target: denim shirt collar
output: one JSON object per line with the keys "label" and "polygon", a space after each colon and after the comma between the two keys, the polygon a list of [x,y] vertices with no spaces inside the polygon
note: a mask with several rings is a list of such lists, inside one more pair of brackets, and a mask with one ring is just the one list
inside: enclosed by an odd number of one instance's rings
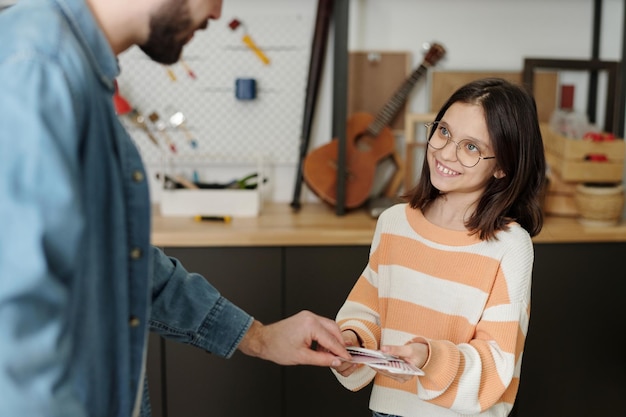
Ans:
{"label": "denim shirt collar", "polygon": [[98,24],[91,10],[85,0],[55,0],[63,11],[71,25],[72,29],[83,44],[85,52],[95,72],[102,83],[112,92],[114,91],[114,79],[118,76],[120,71],[118,61],[102,30]]}

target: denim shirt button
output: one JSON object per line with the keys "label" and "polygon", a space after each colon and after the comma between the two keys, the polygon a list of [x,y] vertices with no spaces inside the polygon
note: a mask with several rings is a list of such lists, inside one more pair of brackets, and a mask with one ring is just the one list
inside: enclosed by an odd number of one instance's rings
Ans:
{"label": "denim shirt button", "polygon": [[131,250],[130,255],[131,259],[136,260],[141,258],[142,256],[142,252],[141,248],[136,247]]}
{"label": "denim shirt button", "polygon": [[140,321],[138,317],[134,316],[130,316],[129,321],[129,326],[132,327],[138,327],[140,323]]}
{"label": "denim shirt button", "polygon": [[142,182],[144,179],[144,175],[142,171],[138,170],[137,170],[133,172],[132,177],[135,182]]}

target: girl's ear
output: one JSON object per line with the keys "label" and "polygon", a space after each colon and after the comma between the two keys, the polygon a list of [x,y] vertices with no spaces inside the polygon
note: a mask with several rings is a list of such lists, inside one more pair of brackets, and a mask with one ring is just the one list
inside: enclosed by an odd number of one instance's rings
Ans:
{"label": "girl's ear", "polygon": [[501,179],[506,176],[505,175],[504,171],[500,170],[502,169],[497,169],[494,173],[494,177],[497,179]]}

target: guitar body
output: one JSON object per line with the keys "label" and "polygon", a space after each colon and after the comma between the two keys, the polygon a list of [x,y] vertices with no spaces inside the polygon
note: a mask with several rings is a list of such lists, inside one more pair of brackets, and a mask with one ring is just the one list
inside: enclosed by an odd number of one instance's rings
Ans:
{"label": "guitar body", "polygon": [[[345,183],[345,200],[342,205],[348,209],[356,208],[362,205],[368,198],[372,189],[377,165],[381,160],[394,154],[395,148],[395,138],[388,125],[406,100],[411,89],[428,67],[434,65],[445,53],[445,48],[436,42],[430,48],[423,62],[411,74],[375,117],[367,113],[356,113],[348,119],[346,128]],[[302,177],[312,191],[325,202],[333,205],[337,205],[338,163],[339,147],[336,138],[325,145],[313,151],[305,158],[302,169]]]}
{"label": "guitar body", "polygon": [[[374,116],[367,113],[355,113],[348,119],[346,127],[346,194],[344,206],[349,209],[359,207],[367,200],[372,189],[377,165],[382,160],[388,157],[394,152],[395,142],[393,133],[389,127],[383,127],[375,138],[366,132],[368,128],[374,120]],[[303,168],[303,176],[306,183],[317,196],[327,203],[333,205],[337,204],[337,192],[338,140],[335,138],[327,144],[309,153],[304,161]]]}

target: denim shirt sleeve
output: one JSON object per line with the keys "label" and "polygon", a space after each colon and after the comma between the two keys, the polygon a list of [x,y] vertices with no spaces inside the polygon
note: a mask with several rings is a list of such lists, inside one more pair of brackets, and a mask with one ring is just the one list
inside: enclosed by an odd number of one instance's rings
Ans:
{"label": "denim shirt sleeve", "polygon": [[234,353],[239,343],[251,325],[254,318],[225,298],[201,275],[188,272],[178,260],[167,256],[159,248],[153,248],[154,269],[150,329],[169,339],[195,346],[217,355],[228,358]]}
{"label": "denim shirt sleeve", "polygon": [[[76,395],[69,372],[72,356],[72,314],[70,307],[71,281],[84,223],[75,180],[78,162],[71,150],[73,145],[69,139],[77,137],[75,119],[68,87],[60,69],[54,63],[35,55],[24,54],[0,63],[0,195],[5,196],[0,202],[0,416],[85,416],[86,412]],[[46,112],[48,108],[56,108],[54,116]],[[59,94],[41,94],[52,90]]]}

